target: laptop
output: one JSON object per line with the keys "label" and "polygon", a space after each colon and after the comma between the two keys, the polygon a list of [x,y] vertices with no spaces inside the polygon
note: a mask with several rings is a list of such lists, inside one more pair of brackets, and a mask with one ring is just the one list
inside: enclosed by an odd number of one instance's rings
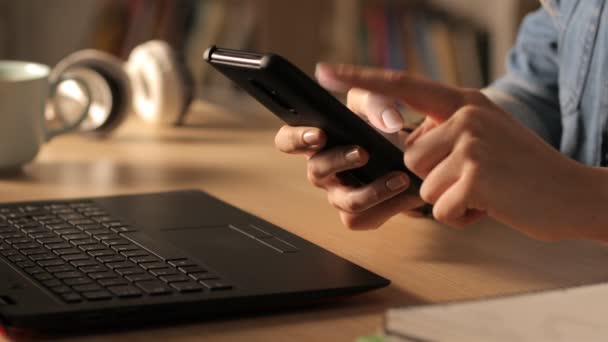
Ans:
{"label": "laptop", "polygon": [[94,198],[0,204],[0,323],[6,327],[38,331],[72,330],[93,327],[121,327],[161,322],[222,317],[240,313],[257,313],[314,303],[387,286],[389,281],[272,224],[200,191],[193,190]]}

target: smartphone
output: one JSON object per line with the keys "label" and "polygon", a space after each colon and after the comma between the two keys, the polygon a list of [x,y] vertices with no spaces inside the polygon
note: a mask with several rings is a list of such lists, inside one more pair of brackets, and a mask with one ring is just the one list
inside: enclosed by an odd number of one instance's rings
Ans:
{"label": "smartphone", "polygon": [[204,59],[216,69],[246,91],[287,124],[293,126],[307,126],[320,128],[326,133],[327,139],[326,149],[342,145],[357,145],[365,149],[369,155],[369,162],[362,167],[342,172],[338,175],[342,181],[354,186],[367,184],[392,171],[402,171],[408,174],[410,181],[408,192],[417,194],[421,183],[421,179],[405,167],[403,160],[403,152],[385,137],[297,67],[279,55],[227,49],[212,46],[205,51]]}

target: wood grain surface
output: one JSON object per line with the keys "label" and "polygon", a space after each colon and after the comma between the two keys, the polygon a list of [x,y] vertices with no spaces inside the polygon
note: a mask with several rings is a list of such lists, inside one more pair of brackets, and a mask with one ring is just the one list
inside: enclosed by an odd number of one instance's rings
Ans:
{"label": "wood grain surface", "polygon": [[281,123],[259,107],[243,106],[231,111],[197,102],[185,128],[152,128],[132,120],[109,139],[98,139],[77,135],[60,137],[47,144],[35,160],[18,173],[0,177],[1,201],[10,201],[121,194],[193,188],[201,189],[280,226],[337,254],[392,280],[391,286],[325,306],[291,311],[278,314],[264,314],[192,324],[167,326],[64,338],[76,341],[225,341],[353,341],[356,337],[372,333],[380,326],[384,311],[389,307],[441,302],[600,282],[608,280],[608,247],[588,242],[545,243],[531,240],[501,225],[486,221],[464,230],[451,229],[426,218],[396,217],[378,230],[357,232],[347,230],[341,224],[334,209],[326,201],[325,194],[306,183],[304,159],[280,153],[273,148],[274,133]]}

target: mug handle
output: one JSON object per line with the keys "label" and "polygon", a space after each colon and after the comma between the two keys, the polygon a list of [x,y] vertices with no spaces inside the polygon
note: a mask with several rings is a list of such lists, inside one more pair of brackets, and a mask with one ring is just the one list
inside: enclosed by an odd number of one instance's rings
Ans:
{"label": "mug handle", "polygon": [[[54,82],[50,86],[50,91],[49,98],[53,99],[56,95],[57,90],[60,84],[66,81],[70,80],[76,82],[84,92],[87,100],[82,112],[77,120],[72,123],[66,123],[63,127],[56,129],[47,130],[46,137],[47,141],[57,136],[71,131],[77,128],[88,116],[92,101],[91,93],[90,89],[84,81],[76,76],[71,75],[67,72],[62,75]],[[62,113],[57,113],[60,115]]]}

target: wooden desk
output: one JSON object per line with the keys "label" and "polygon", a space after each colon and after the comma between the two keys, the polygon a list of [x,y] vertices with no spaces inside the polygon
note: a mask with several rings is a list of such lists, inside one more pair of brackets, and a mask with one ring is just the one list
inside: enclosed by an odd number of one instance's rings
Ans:
{"label": "wooden desk", "polygon": [[280,123],[265,113],[230,113],[198,103],[190,119],[191,127],[175,129],[140,129],[132,122],[109,140],[99,140],[78,136],[60,137],[46,145],[36,161],[26,167],[22,174],[0,179],[2,201],[105,195],[193,188],[200,188],[278,225],[392,280],[390,287],[364,294],[322,309],[302,310],[274,315],[124,332],[101,336],[78,337],[79,341],[131,341],[135,340],[192,341],[204,340],[217,341],[318,341],[353,341],[356,337],[374,332],[379,327],[384,310],[392,306],[429,303],[608,281],[608,248],[594,243],[570,242],[549,244],[530,240],[497,224],[485,222],[462,232],[447,228],[428,219],[398,216],[379,230],[364,232],[349,231],[342,226],[333,208],[328,205],[324,193],[306,183],[304,159],[281,154],[273,148],[273,136]]}

